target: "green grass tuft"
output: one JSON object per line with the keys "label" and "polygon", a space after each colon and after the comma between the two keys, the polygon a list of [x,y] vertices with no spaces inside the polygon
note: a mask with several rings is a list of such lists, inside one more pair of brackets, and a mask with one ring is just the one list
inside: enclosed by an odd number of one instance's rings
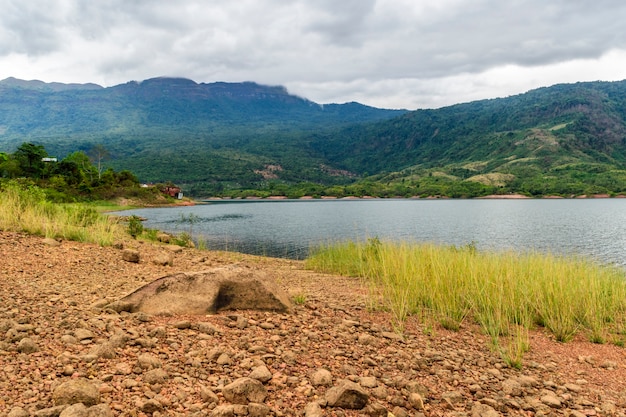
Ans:
{"label": "green grass tuft", "polygon": [[404,322],[409,315],[424,317],[425,312],[445,329],[458,330],[467,319],[479,324],[510,365],[516,367],[521,366],[521,356],[527,349],[527,331],[537,324],[546,327],[559,342],[568,342],[580,332],[585,332],[592,341],[599,343],[607,340],[608,335],[623,332],[626,321],[626,281],[624,271],[617,268],[598,265],[588,260],[534,253],[520,254],[511,252],[491,253],[477,251],[474,244],[459,247],[409,243],[381,242],[378,238],[358,243],[350,242],[325,245],[316,249],[307,261],[307,267],[319,271],[363,278],[368,285],[371,305],[392,312],[394,328],[402,330]]}

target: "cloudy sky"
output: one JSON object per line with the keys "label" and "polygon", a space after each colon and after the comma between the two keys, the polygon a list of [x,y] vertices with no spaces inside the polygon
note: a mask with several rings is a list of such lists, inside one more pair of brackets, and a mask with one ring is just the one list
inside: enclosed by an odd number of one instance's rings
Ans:
{"label": "cloudy sky", "polygon": [[533,88],[567,82],[626,79],[626,1],[617,0],[0,0],[0,80],[9,77],[65,82],[92,82],[107,86],[159,76],[181,76],[200,82],[226,82],[254,81],[264,84],[286,86],[290,92],[320,103],[356,101],[379,107],[396,108],[432,108],[479,99],[519,94]]}

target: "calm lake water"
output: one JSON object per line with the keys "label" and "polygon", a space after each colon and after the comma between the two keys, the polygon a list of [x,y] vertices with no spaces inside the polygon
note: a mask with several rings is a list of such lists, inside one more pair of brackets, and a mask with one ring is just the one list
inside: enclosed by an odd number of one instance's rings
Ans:
{"label": "calm lake water", "polygon": [[147,218],[144,226],[174,233],[190,232],[196,241],[201,238],[209,248],[291,258],[304,258],[312,247],[322,243],[350,240],[364,240],[373,236],[385,240],[431,242],[442,244],[463,245],[474,242],[479,249],[528,251],[532,250],[588,257],[603,263],[626,265],[626,199],[551,200],[384,200],[247,201],[219,202],[186,207],[130,210],[118,214],[125,215],[135,214]]}

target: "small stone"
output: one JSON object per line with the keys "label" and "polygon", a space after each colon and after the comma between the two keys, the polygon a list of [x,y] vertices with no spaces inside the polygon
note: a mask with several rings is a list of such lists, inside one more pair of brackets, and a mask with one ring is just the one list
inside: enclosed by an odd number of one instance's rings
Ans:
{"label": "small stone", "polygon": [[315,371],[311,375],[310,379],[313,386],[331,386],[333,380],[331,372],[323,368],[320,368]]}
{"label": "small stone", "polygon": [[223,388],[222,393],[227,401],[236,404],[247,404],[251,402],[258,403],[263,403],[267,395],[267,390],[260,381],[248,377],[244,377],[236,380],[230,384],[227,385]]}
{"label": "small stone", "polygon": [[234,411],[234,406],[232,405],[222,405],[218,406],[212,410],[210,416],[213,417],[233,417],[235,416]]}
{"label": "small stone", "polygon": [[409,417],[409,415],[406,410],[405,410],[399,406],[395,406],[397,407],[394,407],[391,413],[394,417]]}
{"label": "small stone", "polygon": [[389,417],[394,415],[389,413],[383,405],[379,403],[370,403],[361,411],[366,415],[370,417]]}
{"label": "small stone", "polygon": [[86,417],[87,415],[87,407],[82,403],[78,403],[70,406],[64,409],[61,413],[59,417]]}
{"label": "small stone", "polygon": [[27,337],[20,340],[17,346],[17,351],[21,353],[30,354],[39,351],[39,347],[38,346],[32,339]]}
{"label": "small stone", "polygon": [[272,374],[269,370],[264,364],[253,369],[249,376],[250,378],[258,380],[263,383],[265,383],[271,380],[272,378]]}
{"label": "small stone", "polygon": [[500,413],[499,413],[492,407],[486,404],[476,403],[472,408],[471,413],[471,417],[500,417]]}
{"label": "small stone", "polygon": [[42,240],[42,243],[48,246],[55,247],[57,247],[61,245],[61,243],[55,239],[51,238],[46,238]]}
{"label": "small stone", "polygon": [[48,408],[41,409],[37,411],[32,414],[34,417],[58,417],[64,410],[68,406],[64,405],[58,405],[60,406],[56,406]]}
{"label": "small stone", "polygon": [[411,407],[419,411],[420,411],[424,409],[424,402],[422,397],[419,393],[415,392],[409,394],[408,400]]}
{"label": "small stone", "polygon": [[359,382],[362,387],[367,388],[374,388],[378,385],[377,381],[375,377],[361,377]]}
{"label": "small stone", "polygon": [[87,406],[98,404],[100,401],[100,394],[98,388],[85,378],[79,378],[75,379],[72,379],[63,383],[56,388],[52,394],[52,398],[55,405],[70,405],[78,403],[82,403]]}
{"label": "small stone", "polygon": [[87,411],[86,417],[113,417],[113,414],[108,404],[99,404],[88,408]]}
{"label": "small stone", "polygon": [[151,385],[164,383],[168,376],[166,371],[160,368],[156,368],[149,371],[144,374],[143,378],[144,382]]}
{"label": "small stone", "polygon": [[173,254],[170,252],[166,253],[160,253],[155,256],[152,260],[152,261],[155,265],[162,266],[173,266]]}
{"label": "small stone", "polygon": [[247,407],[248,416],[251,417],[265,417],[269,415],[270,415],[271,410],[270,409],[267,405],[260,403],[249,403]]}
{"label": "small stone", "polygon": [[161,403],[154,399],[150,399],[143,403],[140,408],[143,412],[147,414],[152,414],[158,411],[159,412],[163,410],[163,405],[162,407]]}
{"label": "small stone", "polygon": [[202,400],[206,403],[210,404],[219,402],[219,398],[211,389],[204,387],[202,388],[201,388],[199,393]]}
{"label": "small stone", "polygon": [[360,409],[364,408],[368,401],[368,396],[361,386],[351,381],[343,380],[337,385],[329,389],[326,393],[325,398],[327,401],[329,406],[350,409]]}
{"label": "small stone", "polygon": [[80,341],[89,339],[93,339],[95,336],[93,332],[87,329],[79,328],[74,331],[74,336]]}
{"label": "small stone", "polygon": [[572,392],[579,393],[582,391],[582,387],[580,385],[569,383],[568,383],[563,386],[567,389],[567,390]]}
{"label": "small stone", "polygon": [[559,398],[552,394],[548,394],[541,397],[541,401],[542,403],[547,405],[552,408],[561,408],[562,404]]}
{"label": "small stone", "polygon": [[307,404],[304,409],[304,416],[307,417],[323,417],[324,413],[320,405],[316,402],[312,402]]}
{"label": "small stone", "polygon": [[508,379],[503,381],[502,384],[502,391],[503,391],[505,395],[517,396],[521,396],[523,392],[522,387],[522,386],[516,379],[510,378]]}
{"label": "small stone", "polygon": [[217,359],[216,361],[218,365],[225,366],[230,365],[232,364],[232,360],[228,354],[224,353],[222,353]]}
{"label": "small stone", "polygon": [[15,407],[11,409],[11,410],[7,415],[7,417],[29,417],[30,414],[27,411],[20,407]]}
{"label": "small stone", "polygon": [[160,368],[162,365],[160,360],[156,357],[152,355],[148,354],[142,354],[138,356],[138,364],[140,368],[145,369]]}
{"label": "small stone", "polygon": [[133,249],[124,249],[122,252],[122,259],[127,262],[134,263],[139,263],[140,261],[140,255],[138,251]]}

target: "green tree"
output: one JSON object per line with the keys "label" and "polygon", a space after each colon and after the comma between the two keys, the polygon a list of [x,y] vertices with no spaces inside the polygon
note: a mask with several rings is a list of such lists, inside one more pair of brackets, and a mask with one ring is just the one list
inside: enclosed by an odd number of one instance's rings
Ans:
{"label": "green tree", "polygon": [[41,160],[48,156],[48,155],[43,145],[36,145],[32,143],[24,143],[19,146],[13,156],[19,163],[20,168],[23,175],[32,178],[41,178],[44,171],[45,163]]}
{"label": "green tree", "polygon": [[85,152],[81,151],[76,151],[64,158],[62,162],[66,162],[75,163],[86,180],[88,178],[90,183],[94,183],[93,182],[95,178],[98,173],[96,167],[92,165],[91,161],[89,157]]}

